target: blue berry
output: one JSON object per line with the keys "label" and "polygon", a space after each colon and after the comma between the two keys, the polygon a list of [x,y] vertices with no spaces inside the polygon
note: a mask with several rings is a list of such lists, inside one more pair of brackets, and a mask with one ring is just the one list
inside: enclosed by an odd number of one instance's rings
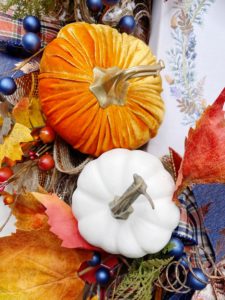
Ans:
{"label": "blue berry", "polygon": [[103,286],[107,284],[110,280],[110,272],[107,268],[103,267],[101,267],[96,271],[95,276],[97,283]]}
{"label": "blue berry", "polygon": [[197,268],[193,268],[192,270],[195,275],[195,277],[189,270],[187,277],[187,281],[186,283],[191,289],[196,290],[201,290],[205,288],[208,282],[208,279],[204,274],[201,269]]}
{"label": "blue berry", "polygon": [[169,256],[173,256],[175,259],[179,259],[182,255],[184,250],[184,245],[180,239],[174,237],[173,236],[169,242],[169,249],[168,254]]}
{"label": "blue berry", "polygon": [[92,259],[87,262],[88,264],[88,265],[92,266],[96,266],[100,264],[101,262],[101,254],[98,252],[94,252]]}
{"label": "blue berry", "polygon": [[118,26],[120,30],[120,32],[124,32],[128,34],[130,34],[134,31],[136,24],[134,17],[130,15],[125,15],[127,16],[122,17],[119,22]]}
{"label": "blue berry", "polygon": [[12,95],[16,90],[17,89],[14,79],[10,77],[5,77],[1,79],[0,80],[0,92],[5,95]]}
{"label": "blue berry", "polygon": [[23,20],[23,26],[26,31],[36,33],[40,32],[41,26],[40,20],[37,17],[29,15],[30,16],[25,17]]}
{"label": "blue berry", "polygon": [[103,5],[102,0],[87,0],[86,2],[88,9],[95,13],[101,12],[100,11],[103,9]]}
{"label": "blue berry", "polygon": [[22,45],[24,49],[28,52],[32,53],[36,53],[41,47],[41,41],[38,35],[35,34],[31,32],[27,33],[22,37]]}

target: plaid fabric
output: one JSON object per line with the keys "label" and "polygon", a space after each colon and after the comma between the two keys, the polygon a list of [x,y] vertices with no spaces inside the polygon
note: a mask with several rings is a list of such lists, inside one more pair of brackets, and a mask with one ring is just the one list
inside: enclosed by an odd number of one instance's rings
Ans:
{"label": "plaid fabric", "polygon": [[198,207],[192,192],[188,187],[179,197],[179,199],[181,206],[180,208],[181,212],[180,222],[178,226],[174,231],[174,235],[182,239],[185,245],[197,245],[203,247],[208,254],[212,257],[215,257],[211,247],[202,219],[201,213],[198,209]]}
{"label": "plaid fabric", "polygon": [[[0,12],[0,48],[1,50],[5,50],[7,46],[7,45],[20,46],[22,37],[26,32],[23,28],[22,21],[21,19],[14,19],[13,16],[13,10],[10,10],[6,13],[4,13]],[[41,31],[40,35],[42,42],[42,46],[46,45],[52,40],[56,37],[57,33],[61,27],[61,23],[54,18],[50,18],[46,17],[42,19],[41,20]]]}

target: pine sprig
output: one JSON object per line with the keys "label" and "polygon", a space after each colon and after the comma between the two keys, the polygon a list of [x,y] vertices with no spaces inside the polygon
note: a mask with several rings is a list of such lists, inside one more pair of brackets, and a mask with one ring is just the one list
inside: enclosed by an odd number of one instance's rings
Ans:
{"label": "pine sprig", "polygon": [[152,300],[152,293],[154,281],[157,279],[160,274],[162,269],[169,264],[172,258],[166,259],[152,258],[147,260],[142,259],[138,259],[134,260],[130,268],[128,274],[124,278],[115,291],[115,295],[112,300],[130,299],[135,300]]}
{"label": "pine sprig", "polygon": [[39,17],[43,16],[41,15],[46,15],[50,13],[55,10],[57,6],[59,1],[57,0],[37,0],[33,1],[21,0],[6,0],[4,4],[0,4],[0,10],[1,10],[5,12],[7,11],[14,6],[15,8],[14,18],[23,18],[27,15],[33,15]]}

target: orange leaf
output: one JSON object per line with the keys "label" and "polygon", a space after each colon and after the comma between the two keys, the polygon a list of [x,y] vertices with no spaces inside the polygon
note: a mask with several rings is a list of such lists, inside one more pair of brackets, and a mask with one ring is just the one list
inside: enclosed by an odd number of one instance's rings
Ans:
{"label": "orange leaf", "polygon": [[91,258],[90,252],[78,250],[62,248],[60,240],[46,228],[38,231],[18,231],[10,237],[0,238],[0,299],[9,300],[29,300],[33,299],[44,300],[56,300],[60,299],[67,300],[76,300],[81,299],[84,286],[84,282],[78,277],[77,272],[82,262]]}
{"label": "orange leaf", "polygon": [[212,106],[209,106],[197,123],[195,129],[190,129],[185,145],[185,153],[179,173],[177,183],[178,188],[177,193],[178,194],[186,187],[194,183],[225,183],[225,123],[223,107],[225,100],[225,88]]}
{"label": "orange leaf", "polygon": [[24,97],[20,99],[20,100],[15,106],[12,112],[12,114],[16,122],[21,124],[29,128],[37,127],[41,127],[45,125],[45,124],[41,111],[40,102],[39,104],[39,99],[34,97],[30,99],[28,97]]}
{"label": "orange leaf", "polygon": [[60,200],[56,194],[45,194],[33,192],[32,195],[46,207],[46,213],[49,219],[48,222],[51,227],[50,230],[58,236],[62,241],[62,246],[68,248],[81,248],[91,250],[95,250],[98,248],[93,247],[82,238],[78,230],[78,225],[77,221],[73,215],[71,207],[64,202],[65,201]]}
{"label": "orange leaf", "polygon": [[36,199],[31,193],[26,193],[19,195],[12,210],[13,215],[17,218],[16,226],[18,229],[27,230],[38,230],[45,227],[47,223],[48,219],[47,215],[45,213],[45,207],[38,201]]}

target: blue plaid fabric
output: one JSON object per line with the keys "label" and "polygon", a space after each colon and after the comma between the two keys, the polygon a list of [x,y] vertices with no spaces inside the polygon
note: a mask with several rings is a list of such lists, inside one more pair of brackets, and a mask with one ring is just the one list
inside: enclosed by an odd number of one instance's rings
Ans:
{"label": "blue plaid fabric", "polygon": [[181,215],[180,221],[178,226],[174,231],[173,235],[183,240],[185,245],[197,245],[204,248],[208,255],[214,258],[214,254],[210,244],[209,238],[208,237],[203,223],[201,211],[198,208],[196,201],[192,192],[190,188],[188,188],[179,196]]}

